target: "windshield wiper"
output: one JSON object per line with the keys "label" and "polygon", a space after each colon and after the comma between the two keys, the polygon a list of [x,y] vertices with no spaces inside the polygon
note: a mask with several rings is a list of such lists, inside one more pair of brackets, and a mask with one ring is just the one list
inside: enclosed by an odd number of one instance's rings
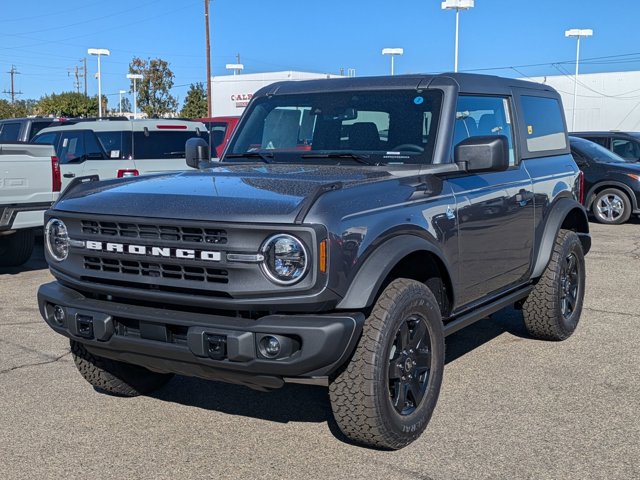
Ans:
{"label": "windshield wiper", "polygon": [[370,156],[368,155],[357,154],[352,152],[330,152],[328,153],[324,153],[304,154],[300,157],[305,158],[327,158],[346,159],[350,159],[362,164],[373,166],[379,165],[379,163],[370,161]]}
{"label": "windshield wiper", "polygon": [[271,152],[245,152],[243,153],[237,153],[239,154],[234,153],[225,155],[224,159],[229,158],[259,158],[265,163],[269,164],[273,162],[274,154]]}

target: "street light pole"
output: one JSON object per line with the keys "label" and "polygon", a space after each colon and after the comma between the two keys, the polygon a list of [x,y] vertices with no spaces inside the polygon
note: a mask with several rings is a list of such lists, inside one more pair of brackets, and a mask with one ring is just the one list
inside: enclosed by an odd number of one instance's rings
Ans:
{"label": "street light pole", "polygon": [[127,73],[126,78],[133,80],[133,95],[134,119],[137,119],[137,86],[136,82],[137,80],[141,80],[144,76],[141,74],[128,74]]}
{"label": "street light pole", "polygon": [[210,29],[209,8],[209,4],[210,0],[204,0],[205,4],[204,6],[205,10],[205,26],[206,48],[206,59],[207,81],[207,116],[210,118],[212,115],[212,103],[211,70],[210,38]]}
{"label": "street light pole", "polygon": [[87,54],[97,56],[97,60],[98,74],[97,72],[98,80],[98,96],[99,118],[103,117],[102,116],[102,106],[101,83],[101,56],[109,56],[111,52],[107,49],[99,49],[89,48]]}
{"label": "street light pole", "polygon": [[572,112],[572,125],[571,130],[575,131],[577,97],[578,83],[579,69],[580,47],[580,41],[582,37],[590,37],[594,34],[592,29],[571,29],[566,31],[565,32],[565,37],[570,38],[577,38],[576,57],[574,84],[573,109]]}
{"label": "street light pole", "polygon": [[454,72],[458,72],[459,40],[459,18],[461,10],[466,10],[470,9],[474,7],[474,0],[446,0],[442,2],[441,7],[444,10],[456,10],[455,42],[454,53]]}
{"label": "street light pole", "polygon": [[392,77],[395,73],[394,61],[394,57],[399,55],[403,55],[405,49],[401,48],[383,48],[382,51],[382,55],[387,55],[391,57],[391,75]]}

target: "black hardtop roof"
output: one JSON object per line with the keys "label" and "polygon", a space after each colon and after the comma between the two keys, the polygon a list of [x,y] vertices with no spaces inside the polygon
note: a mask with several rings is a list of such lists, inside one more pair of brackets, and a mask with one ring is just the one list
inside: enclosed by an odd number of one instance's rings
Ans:
{"label": "black hardtop roof", "polygon": [[548,85],[509,78],[488,75],[464,73],[443,73],[434,75],[418,74],[387,76],[339,78],[298,81],[286,81],[274,83],[259,90],[254,96],[312,93],[336,91],[335,92],[345,91],[387,89],[414,89],[448,85],[453,86],[457,85],[460,93],[483,93],[510,94],[513,87],[551,93],[557,95],[556,91]]}

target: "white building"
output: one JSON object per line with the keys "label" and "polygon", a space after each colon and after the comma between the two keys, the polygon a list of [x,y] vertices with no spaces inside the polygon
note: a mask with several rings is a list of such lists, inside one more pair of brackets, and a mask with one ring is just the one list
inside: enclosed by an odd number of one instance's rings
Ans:
{"label": "white building", "polygon": [[[640,131],[640,70],[630,72],[614,72],[591,74],[580,74],[578,78],[578,89],[575,131],[604,130]],[[569,130],[571,130],[573,111],[574,75],[562,75],[560,76],[534,77],[525,79],[546,84],[554,88],[561,94]]]}
{"label": "white building", "polygon": [[263,87],[279,81],[296,80],[306,80],[326,78],[340,78],[340,75],[327,74],[293,71],[282,71],[280,72],[273,72],[216,76],[212,77],[212,108],[214,116],[240,116],[256,91]]}

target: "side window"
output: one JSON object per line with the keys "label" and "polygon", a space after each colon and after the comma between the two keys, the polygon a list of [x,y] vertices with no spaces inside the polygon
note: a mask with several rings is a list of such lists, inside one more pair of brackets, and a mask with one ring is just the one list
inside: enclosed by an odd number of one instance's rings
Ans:
{"label": "side window", "polygon": [[460,96],[457,104],[453,147],[470,137],[479,136],[502,135],[507,136],[509,147],[509,165],[515,165],[515,157],[513,141],[512,116],[510,112],[509,101],[506,97]]}
{"label": "side window", "polygon": [[[220,146],[222,146],[226,133],[227,129],[227,124],[222,122],[211,122],[208,126],[211,136],[211,143],[218,151]],[[218,153],[222,153],[219,150]]]}
{"label": "side window", "polygon": [[85,149],[85,153],[88,159],[97,160],[101,160],[105,158],[103,151],[98,143],[96,136],[93,131],[85,131],[84,139]]}
{"label": "side window", "polygon": [[12,142],[18,141],[20,130],[21,124],[18,122],[7,122],[0,125],[0,141],[14,141]]}
{"label": "side window", "polygon": [[48,121],[33,121],[31,124],[31,129],[29,133],[29,139],[31,139],[36,135],[43,129],[48,127],[54,122]]}
{"label": "side window", "polygon": [[533,153],[544,152],[551,152],[566,149],[567,145],[566,133],[563,118],[563,114],[558,100],[551,98],[522,95],[521,102],[524,115],[525,135],[527,148],[529,152]]}
{"label": "side window", "polygon": [[50,133],[44,133],[38,136],[32,140],[33,143],[42,144],[47,144],[57,146],[59,135],[59,133],[48,132]]}
{"label": "side window", "polygon": [[636,142],[632,140],[622,139],[613,139],[612,144],[612,149],[614,153],[625,159],[637,161],[640,157],[640,145]]}
{"label": "side window", "polygon": [[58,157],[59,157],[61,163],[77,163],[85,160],[84,131],[69,131],[62,134]]}
{"label": "side window", "polygon": [[102,131],[100,132],[95,132],[95,134],[101,147],[103,152],[106,152],[107,158],[112,159],[131,159],[131,132],[119,131]]}

